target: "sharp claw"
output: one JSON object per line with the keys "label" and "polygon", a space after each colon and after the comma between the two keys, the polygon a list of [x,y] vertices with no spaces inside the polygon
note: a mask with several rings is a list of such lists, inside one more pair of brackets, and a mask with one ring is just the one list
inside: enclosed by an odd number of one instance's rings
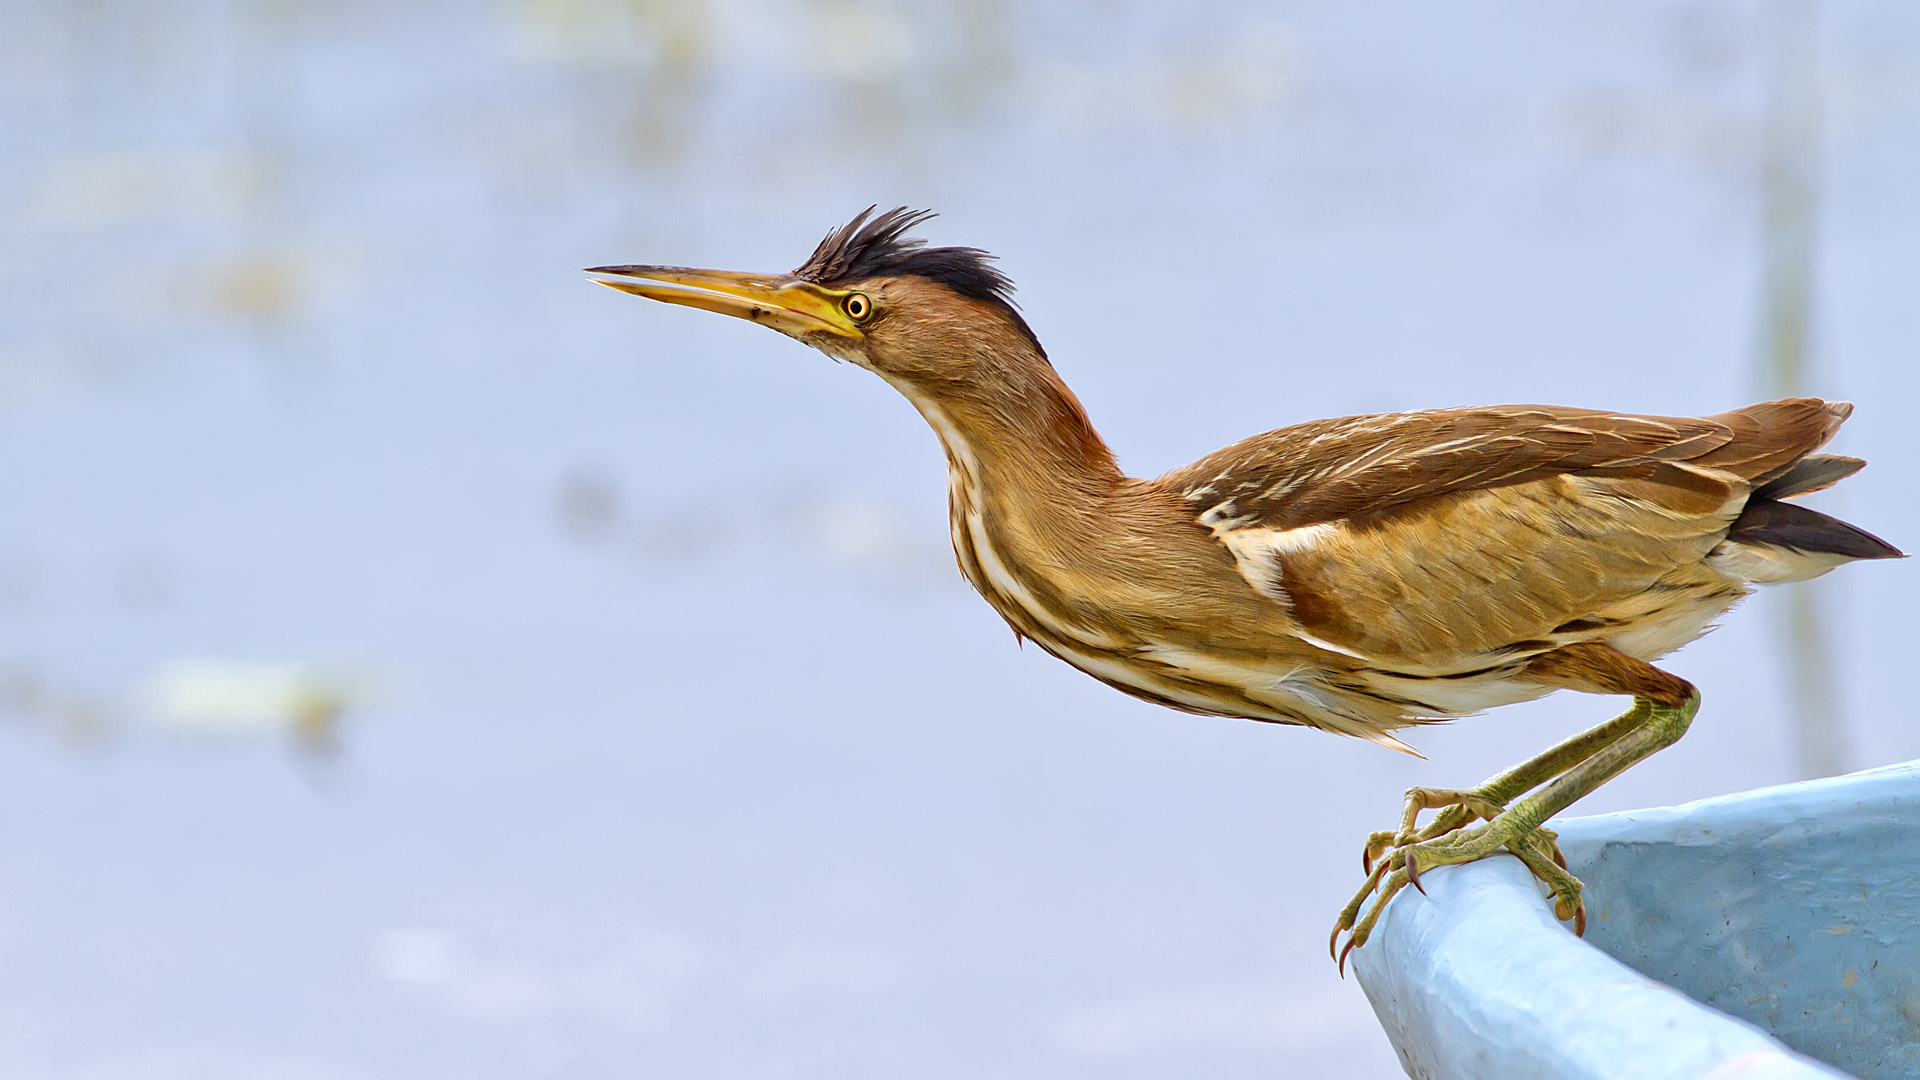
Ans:
{"label": "sharp claw", "polygon": [[1413,885],[1423,896],[1427,895],[1420,881],[1419,871],[1414,851],[1410,849],[1406,853],[1405,864],[1409,883]]}
{"label": "sharp claw", "polygon": [[1337,950],[1338,938],[1343,928],[1337,924],[1329,938],[1329,954],[1330,958],[1338,960]]}
{"label": "sharp claw", "polygon": [[1355,947],[1355,942],[1351,937],[1345,948],[1341,950],[1337,961],[1339,969],[1340,976],[1344,981],[1344,965],[1348,955]]}
{"label": "sharp claw", "polygon": [[1370,875],[1372,867],[1372,856],[1370,848],[1363,848],[1362,858],[1363,874]]}
{"label": "sharp claw", "polygon": [[1568,864],[1563,854],[1557,844],[1551,845],[1551,853],[1554,862],[1563,870],[1568,869]]}
{"label": "sharp claw", "polygon": [[1574,917],[1574,930],[1577,937],[1584,937],[1587,919],[1585,903],[1583,901],[1577,910]]}

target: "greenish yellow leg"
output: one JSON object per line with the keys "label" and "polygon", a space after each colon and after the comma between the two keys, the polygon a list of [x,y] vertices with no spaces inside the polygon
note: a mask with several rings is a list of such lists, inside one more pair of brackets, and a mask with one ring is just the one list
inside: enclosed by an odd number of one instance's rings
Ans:
{"label": "greenish yellow leg", "polygon": [[[1372,862],[1388,849],[1444,835],[1483,819],[1490,820],[1514,798],[1563,773],[1646,721],[1654,705],[1638,698],[1625,714],[1556,745],[1539,755],[1482,783],[1471,791],[1416,788],[1408,790],[1400,829],[1371,833],[1363,852],[1363,869],[1370,870]],[[1425,829],[1414,830],[1420,809],[1447,807]]]}
{"label": "greenish yellow leg", "polygon": [[[1576,919],[1576,929],[1585,928],[1578,880],[1565,871],[1554,833],[1541,827],[1545,820],[1640,760],[1680,738],[1698,707],[1698,695],[1679,708],[1660,708],[1641,698],[1625,713],[1492,778],[1471,791],[1409,790],[1399,831],[1371,833],[1362,856],[1369,872],[1365,884],[1342,911],[1330,939],[1330,950],[1343,965],[1346,952],[1364,943],[1389,899],[1408,884],[1419,885],[1418,874],[1422,868],[1473,861],[1505,848],[1516,855],[1554,891],[1558,917]],[[1421,809],[1445,807],[1425,828],[1415,829]],[[1543,784],[1548,787],[1510,807],[1508,803]],[[1351,930],[1346,949],[1337,949],[1340,932]],[[1361,910],[1376,892],[1375,903],[1362,915]],[[1467,828],[1480,818],[1488,824]],[[1374,860],[1390,850],[1376,866]]]}
{"label": "greenish yellow leg", "polygon": [[1484,782],[1476,791],[1490,801],[1503,804],[1559,776],[1646,723],[1656,708],[1650,700],[1636,698],[1631,708],[1620,716],[1556,745],[1543,753]]}
{"label": "greenish yellow leg", "polygon": [[1584,936],[1585,910],[1581,895],[1584,885],[1566,869],[1565,862],[1549,830],[1537,828],[1522,841],[1507,844],[1508,850],[1522,861],[1534,875],[1548,886],[1555,898],[1555,915],[1561,921],[1574,920],[1576,936]]}
{"label": "greenish yellow leg", "polygon": [[[1477,790],[1470,791],[1416,787],[1406,791],[1403,815],[1399,829],[1371,833],[1363,852],[1363,871],[1371,871],[1373,860],[1386,851],[1442,835],[1480,819],[1491,820],[1506,808],[1488,800]],[[1418,816],[1423,810],[1443,808],[1452,812],[1436,816],[1426,831],[1418,828]]]}
{"label": "greenish yellow leg", "polygon": [[1645,758],[1677,741],[1687,730],[1699,706],[1698,694],[1677,708],[1651,708],[1644,724],[1607,744],[1535,793],[1521,800],[1483,826],[1439,838],[1421,841],[1406,851],[1422,865],[1446,865],[1476,860],[1534,832],[1549,818]]}

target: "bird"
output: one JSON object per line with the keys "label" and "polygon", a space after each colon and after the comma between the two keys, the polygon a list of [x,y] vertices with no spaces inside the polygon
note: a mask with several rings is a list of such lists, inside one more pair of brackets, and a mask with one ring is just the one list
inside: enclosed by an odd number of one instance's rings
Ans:
{"label": "bird", "polygon": [[1152,480],[1127,477],[1014,301],[1012,282],[979,247],[932,247],[915,233],[933,212],[871,207],[831,231],[791,274],[756,274],[659,265],[589,267],[596,282],[640,297],[754,321],[879,376],[911,402],[935,433],[946,456],[951,540],[961,574],[1022,639],[1121,692],[1180,711],[1315,728],[1415,753],[1393,733],[1563,691],[1633,697],[1628,712],[1469,789],[1410,788],[1396,828],[1372,832],[1362,846],[1363,884],[1339,915],[1328,944],[1343,973],[1348,952],[1366,942],[1389,900],[1431,868],[1511,852],[1551,889],[1556,916],[1584,932],[1585,904],[1546,821],[1578,799],[1684,735],[1701,702],[1697,688],[1653,663],[1700,636],[1756,586],[1807,580],[1850,561],[1904,557],[1886,540],[1789,500],[1830,487],[1864,467],[1862,459],[1819,453],[1853,411],[1850,403],[1793,397],[1695,419],[1543,405],[1442,408],[1316,420],[1251,436]]}

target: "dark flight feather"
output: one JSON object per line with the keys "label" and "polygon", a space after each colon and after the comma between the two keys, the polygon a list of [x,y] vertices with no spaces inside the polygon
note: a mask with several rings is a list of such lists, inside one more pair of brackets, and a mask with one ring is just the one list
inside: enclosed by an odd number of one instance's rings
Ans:
{"label": "dark flight feather", "polygon": [[1837,455],[1811,455],[1796,462],[1785,472],[1755,489],[1752,494],[1753,499],[1786,499],[1824,490],[1857,472],[1865,466],[1866,462],[1858,458]]}
{"label": "dark flight feather", "polygon": [[1804,552],[1830,553],[1852,559],[1901,558],[1904,553],[1883,540],[1850,524],[1798,505],[1766,499],[1757,499],[1748,503],[1729,531],[1727,539],[1736,543],[1769,545]]}

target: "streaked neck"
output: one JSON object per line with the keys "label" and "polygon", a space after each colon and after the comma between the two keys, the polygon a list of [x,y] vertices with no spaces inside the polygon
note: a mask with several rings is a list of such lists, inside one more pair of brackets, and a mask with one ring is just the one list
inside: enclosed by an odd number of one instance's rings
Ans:
{"label": "streaked neck", "polygon": [[1106,494],[1124,478],[1111,451],[1093,427],[1078,399],[1049,368],[1031,373],[1015,387],[996,387],[989,393],[970,388],[955,392],[933,392],[898,379],[889,380],[912,402],[940,438],[952,467],[985,493],[1023,503],[1027,494],[1044,500]]}

